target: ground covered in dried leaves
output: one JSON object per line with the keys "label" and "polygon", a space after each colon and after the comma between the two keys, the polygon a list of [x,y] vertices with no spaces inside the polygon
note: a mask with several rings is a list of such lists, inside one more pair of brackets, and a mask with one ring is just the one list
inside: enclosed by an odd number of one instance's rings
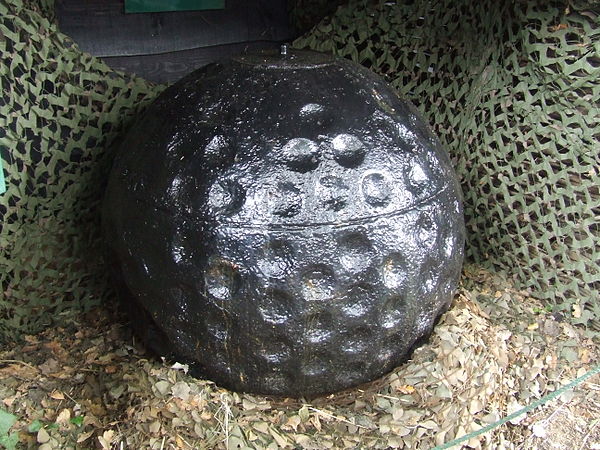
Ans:
{"label": "ground covered in dried leaves", "polygon": [[[157,449],[180,448],[271,448],[432,448],[494,422],[570,382],[598,363],[598,343],[586,337],[564,318],[513,288],[505,279],[467,267],[461,288],[450,311],[443,316],[428,343],[416,350],[411,360],[379,381],[349,391],[317,399],[279,399],[238,394],[220,388],[210,382],[191,378],[182,364],[167,364],[149,357],[130,333],[125,320],[106,308],[73,318],[71,327],[51,329],[0,352],[0,445],[9,448],[150,448]],[[463,444],[467,448],[600,449],[600,379],[597,375],[541,407]]]}

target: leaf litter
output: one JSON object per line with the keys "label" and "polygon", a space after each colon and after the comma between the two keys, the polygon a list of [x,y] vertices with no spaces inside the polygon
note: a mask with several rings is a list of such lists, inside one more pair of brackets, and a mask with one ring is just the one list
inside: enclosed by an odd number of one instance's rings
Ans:
{"label": "leaf litter", "polygon": [[[467,267],[452,308],[442,317],[428,342],[416,350],[408,362],[373,383],[317,399],[276,398],[230,392],[206,380],[197,380],[187,374],[188,366],[180,362],[164,362],[149,356],[128,329],[126,320],[105,308],[73,317],[71,327],[53,328],[0,351],[0,414],[10,419],[10,435],[26,448],[176,449],[383,448],[428,449],[460,437],[492,423],[555,390],[590,369],[598,360],[598,344],[563,318],[523,292],[516,291],[507,280],[478,268]],[[600,448],[600,405],[596,399],[600,386],[598,376],[538,409],[463,444],[464,448]]]}

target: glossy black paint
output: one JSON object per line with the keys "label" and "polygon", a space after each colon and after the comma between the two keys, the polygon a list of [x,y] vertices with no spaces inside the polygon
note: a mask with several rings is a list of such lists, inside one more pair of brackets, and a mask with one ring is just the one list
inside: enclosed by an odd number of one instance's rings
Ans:
{"label": "glossy black paint", "polygon": [[131,130],[122,145],[112,171],[105,202],[104,226],[122,295],[138,314],[136,322],[155,350],[192,365],[194,373],[235,390],[277,395],[310,396],[341,390],[380,377],[403,361],[418,340],[430,333],[435,319],[448,307],[456,288],[463,257],[464,229],[460,191],[447,155],[411,105],[399,99],[380,77],[350,62],[321,54],[288,49],[287,54],[243,56],[199,69],[165,91]]}

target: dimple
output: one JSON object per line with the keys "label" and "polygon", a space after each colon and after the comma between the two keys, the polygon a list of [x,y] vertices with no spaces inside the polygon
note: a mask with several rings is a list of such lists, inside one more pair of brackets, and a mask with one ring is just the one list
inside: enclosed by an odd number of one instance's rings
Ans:
{"label": "dimple", "polygon": [[318,152],[318,145],[314,142],[305,138],[293,138],[286,143],[281,149],[279,157],[291,170],[302,173],[308,172],[313,170],[319,165]]}
{"label": "dimple", "polygon": [[388,205],[391,199],[391,188],[386,176],[382,173],[378,172],[372,172],[364,176],[362,182],[362,190],[365,201],[372,207],[384,207]]}
{"label": "dimple", "polygon": [[331,141],[335,159],[337,163],[344,167],[353,168],[360,166],[364,162],[365,152],[364,145],[360,139],[350,134],[339,134]]}

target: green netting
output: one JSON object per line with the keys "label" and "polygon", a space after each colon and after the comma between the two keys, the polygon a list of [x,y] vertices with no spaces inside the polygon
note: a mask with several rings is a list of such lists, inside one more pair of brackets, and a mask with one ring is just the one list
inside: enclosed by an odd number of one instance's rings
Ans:
{"label": "green netting", "polygon": [[600,306],[599,218],[600,214],[600,126],[600,21],[597,8],[546,2],[475,2],[462,0],[375,2],[354,0],[321,23],[294,45],[334,53],[354,60],[385,76],[398,91],[416,104],[449,149],[462,182],[468,231],[467,254],[478,263],[513,275],[519,284],[534,295],[554,303],[579,323],[594,323],[599,330]]}
{"label": "green netting", "polygon": [[[506,272],[537,296],[555,303],[577,322],[599,325],[591,317],[600,317],[599,223],[600,211],[599,175],[600,19],[592,7],[563,6],[541,2],[403,1],[352,1],[295,43],[352,58],[386,77],[401,93],[417,105],[450,150],[463,185],[468,231],[467,254],[480,264]],[[61,316],[64,311],[92,305],[107,297],[109,289],[100,254],[98,206],[106,177],[108,144],[127,126],[134,114],[161,90],[138,78],[113,72],[98,60],[82,52],[50,22],[53,0],[37,0],[0,0],[0,149],[8,191],[0,196],[0,341],[38,330]],[[296,1],[305,5],[304,12],[320,0]]]}
{"label": "green netting", "polygon": [[95,58],[83,53],[51,23],[34,10],[15,0],[1,0],[0,5],[0,151],[6,178],[7,192],[0,195],[0,341],[38,330],[59,317],[64,310],[94,305],[107,295],[108,285],[102,263],[99,241],[98,211],[107,165],[102,162],[106,146],[157,90],[143,80],[116,73]]}

